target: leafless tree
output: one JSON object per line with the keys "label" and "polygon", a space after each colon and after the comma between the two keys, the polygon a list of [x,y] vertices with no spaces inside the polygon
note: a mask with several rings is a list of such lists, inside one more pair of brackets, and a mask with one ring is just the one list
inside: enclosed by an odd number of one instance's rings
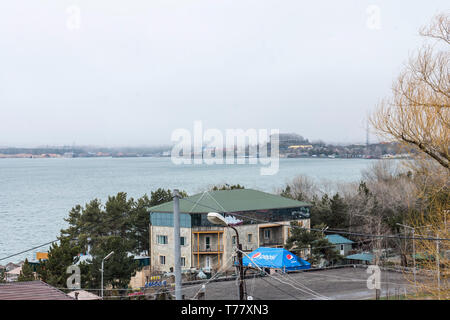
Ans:
{"label": "leafless tree", "polygon": [[449,48],[450,30],[450,18],[448,14],[441,14],[436,16],[430,25],[421,29],[420,34],[427,39],[435,41],[432,45],[427,43],[419,50],[415,56],[411,57],[405,69],[398,77],[392,88],[392,96],[382,101],[370,119],[371,123],[380,135],[390,140],[402,143],[407,147],[418,151],[417,155],[423,155],[432,159],[448,170],[450,170],[449,164],[450,158],[449,154],[450,136],[450,52]]}

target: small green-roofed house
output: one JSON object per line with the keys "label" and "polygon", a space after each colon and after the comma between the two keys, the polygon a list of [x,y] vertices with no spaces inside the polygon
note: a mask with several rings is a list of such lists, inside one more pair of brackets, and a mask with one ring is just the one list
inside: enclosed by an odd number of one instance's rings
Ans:
{"label": "small green-roofed house", "polygon": [[[310,210],[311,204],[252,189],[235,189],[231,190],[224,190],[208,191],[184,198],[179,199],[180,219],[180,232],[182,248],[182,264],[187,268],[207,269],[222,265],[226,262],[231,266],[230,258],[236,245],[236,236],[232,230],[210,223],[207,218],[208,212],[216,212],[221,214],[231,223],[236,224],[239,234],[240,243],[244,251],[250,252],[262,246],[269,247],[283,247],[289,234],[290,221],[298,221],[305,227],[310,227]],[[162,270],[169,270],[172,265],[172,252],[168,249],[173,246],[173,200],[150,208],[150,239],[151,265]]]}
{"label": "small green-roofed house", "polygon": [[352,245],[354,242],[340,235],[336,234],[329,234],[331,235],[326,235],[325,237],[330,243],[335,245],[336,250],[343,256],[346,256],[352,249]]}

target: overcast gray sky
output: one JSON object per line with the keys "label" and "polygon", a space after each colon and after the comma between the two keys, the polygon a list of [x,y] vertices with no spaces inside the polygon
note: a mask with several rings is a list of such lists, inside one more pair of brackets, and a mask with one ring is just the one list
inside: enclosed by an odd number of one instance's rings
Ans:
{"label": "overcast gray sky", "polygon": [[389,93],[392,82],[407,59],[422,43],[417,30],[429,22],[434,14],[450,9],[447,0],[371,0],[310,1],[286,0],[153,0],[149,1],[87,0],[13,0],[0,3],[0,146],[61,145],[65,144],[118,146],[122,145],[148,145],[169,143],[172,131],[177,128],[192,129],[194,120],[202,120],[204,128],[278,129],[282,132],[296,132],[310,139],[320,139],[330,142],[365,142],[365,118],[380,99]]}

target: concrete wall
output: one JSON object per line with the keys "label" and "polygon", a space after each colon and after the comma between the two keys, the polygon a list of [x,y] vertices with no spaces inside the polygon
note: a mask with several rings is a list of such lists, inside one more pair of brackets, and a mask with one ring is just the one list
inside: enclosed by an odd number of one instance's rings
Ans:
{"label": "concrete wall", "polygon": [[[252,224],[248,225],[244,225],[236,226],[238,233],[240,242],[242,246],[244,252],[250,252],[258,248],[259,244],[258,225],[256,224]],[[224,265],[224,269],[233,269],[233,257],[234,256],[237,245],[232,243],[233,236],[236,236],[236,232],[231,228],[226,228],[224,234],[224,247],[225,247],[223,259]],[[251,234],[252,236],[251,242],[248,241],[248,235]]]}
{"label": "concrete wall", "polygon": [[[343,255],[345,256],[349,254],[349,251],[353,250],[352,249],[352,244],[343,244],[344,248],[344,253]],[[341,244],[337,244],[335,247],[338,253],[341,253]]]}
{"label": "concrete wall", "polygon": [[130,279],[130,284],[131,288],[136,289],[140,288],[144,286],[145,286],[146,279],[151,276],[151,271],[150,266],[145,266],[139,271],[137,271],[135,276]]}
{"label": "concrete wall", "polygon": [[[151,226],[150,239],[150,263],[154,270],[169,272],[171,267],[174,267],[174,235],[172,227],[158,226]],[[186,266],[181,268],[190,268],[192,264],[192,243],[191,239],[192,235],[191,228],[180,228],[180,236],[185,238],[185,245],[181,247],[181,257],[184,257],[186,262]],[[168,244],[158,244],[157,239],[157,235],[164,235],[168,237]],[[160,256],[165,256],[165,263],[163,266],[160,262]]]}

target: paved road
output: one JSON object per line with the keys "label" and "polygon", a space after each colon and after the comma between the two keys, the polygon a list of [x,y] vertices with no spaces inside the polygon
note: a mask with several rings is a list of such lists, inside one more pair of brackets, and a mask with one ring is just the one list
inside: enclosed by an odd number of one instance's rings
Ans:
{"label": "paved road", "polygon": [[[246,279],[247,293],[256,299],[279,300],[330,299],[342,299],[346,300],[367,299],[373,299],[375,296],[375,291],[367,288],[367,279],[370,276],[365,268],[350,268],[333,269],[317,271],[283,274],[278,274],[261,278]],[[412,284],[407,280],[403,274],[395,272],[381,271],[381,282],[382,296],[385,296],[389,290],[391,296],[398,292],[402,294],[407,290],[408,292],[413,289]],[[211,282],[206,285],[206,299],[211,300],[230,300],[237,299],[238,294],[237,281],[223,281],[221,282]],[[188,298],[194,297],[202,285],[196,285],[184,287],[182,293]]]}

